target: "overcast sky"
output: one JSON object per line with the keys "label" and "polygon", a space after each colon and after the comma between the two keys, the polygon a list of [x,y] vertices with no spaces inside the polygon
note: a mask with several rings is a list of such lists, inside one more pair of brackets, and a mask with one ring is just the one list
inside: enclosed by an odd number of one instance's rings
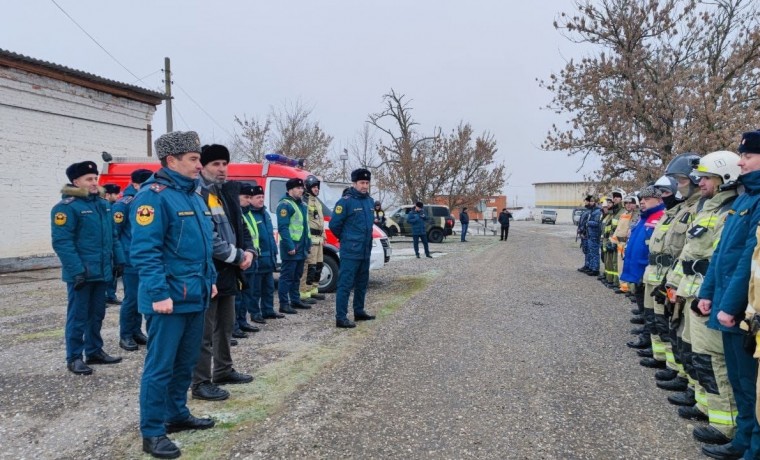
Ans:
{"label": "overcast sky", "polygon": [[[409,97],[422,133],[441,125],[446,132],[463,120],[470,123],[478,134],[488,129],[498,139],[498,158],[512,175],[504,190],[511,206],[533,204],[533,182],[580,180],[590,167],[578,171],[581,159],[558,152],[543,152],[538,148],[551,124],[564,121],[541,107],[550,101],[550,94],[538,87],[536,80],[562,68],[566,59],[582,55],[582,49],[566,40],[551,25],[559,11],[570,11],[570,0],[544,0],[540,2],[419,0],[368,1],[346,0],[321,1],[315,0],[279,1],[137,0],[113,2],[98,0],[55,0],[59,5],[132,73],[144,79],[140,82],[89,39],[51,0],[5,1],[0,19],[0,48],[163,92],[163,58],[172,58],[175,104],[174,129],[199,131],[202,141],[227,142],[234,129],[234,115],[265,116],[271,107],[298,101],[314,109],[312,118],[335,138],[332,149],[338,152],[355,137],[370,113],[382,110],[382,95],[392,88]],[[155,138],[166,131],[163,105],[154,117]]]}

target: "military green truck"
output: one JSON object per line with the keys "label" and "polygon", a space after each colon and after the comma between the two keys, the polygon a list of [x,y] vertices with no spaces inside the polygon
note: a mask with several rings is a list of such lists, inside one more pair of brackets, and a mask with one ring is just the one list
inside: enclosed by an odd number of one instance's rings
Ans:
{"label": "military green truck", "polygon": [[[434,243],[442,243],[445,237],[451,235],[454,224],[454,217],[452,216],[448,207],[443,205],[425,205],[423,209],[428,219],[426,223],[426,230],[429,242]],[[412,236],[412,227],[407,220],[407,216],[414,207],[414,205],[403,205],[386,213],[386,224],[389,236]]]}

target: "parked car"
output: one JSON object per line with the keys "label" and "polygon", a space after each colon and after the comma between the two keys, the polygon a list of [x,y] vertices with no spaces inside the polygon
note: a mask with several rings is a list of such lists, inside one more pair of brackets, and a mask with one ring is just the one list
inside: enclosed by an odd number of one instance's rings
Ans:
{"label": "parked car", "polygon": [[556,224],[557,216],[557,212],[554,210],[549,210],[545,209],[541,211],[541,222],[542,224],[547,223]]}
{"label": "parked car", "polygon": [[578,225],[580,218],[584,210],[584,208],[577,208],[573,210],[572,220],[575,225]]}
{"label": "parked car", "polygon": [[[423,209],[428,218],[428,222],[426,222],[426,229],[428,240],[432,243],[442,243],[445,237],[451,235],[453,231],[454,219],[448,207],[443,205],[425,205]],[[407,215],[414,207],[414,205],[404,205],[386,213],[386,226],[388,229],[389,236],[412,236],[412,228],[407,219]]]}

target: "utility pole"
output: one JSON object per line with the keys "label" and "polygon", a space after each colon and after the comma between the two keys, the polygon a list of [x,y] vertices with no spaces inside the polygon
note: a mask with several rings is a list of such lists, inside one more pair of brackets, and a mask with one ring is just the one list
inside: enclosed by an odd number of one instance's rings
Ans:
{"label": "utility pole", "polygon": [[164,80],[165,84],[166,104],[166,117],[167,133],[173,131],[172,108],[171,81],[170,58],[165,56],[164,71],[165,75]]}

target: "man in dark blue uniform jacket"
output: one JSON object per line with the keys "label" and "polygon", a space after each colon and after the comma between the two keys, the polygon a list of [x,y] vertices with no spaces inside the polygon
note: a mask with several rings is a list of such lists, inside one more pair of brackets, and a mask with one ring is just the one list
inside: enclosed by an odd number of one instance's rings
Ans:
{"label": "man in dark blue uniform jacket", "polygon": [[144,452],[159,458],[175,458],[180,456],[180,449],[165,435],[176,431],[212,428],[215,422],[211,419],[200,419],[191,415],[186,404],[193,369],[198,359],[203,334],[205,311],[212,297],[216,295],[216,271],[212,260],[213,230],[210,211],[198,193],[201,145],[196,132],[169,132],[155,140],[155,151],[163,167],[143,185],[133,201],[130,222],[132,229],[130,261],[139,271],[138,309],[146,318],[149,339],[140,389],[140,425]]}
{"label": "man in dark blue uniform jacket", "polygon": [[[66,174],[71,183],[62,189],[63,199],[51,210],[52,245],[62,264],[62,280],[67,283],[68,302],[65,332],[67,368],[73,373],[87,376],[93,372],[87,364],[113,364],[121,361],[121,357],[112,357],[103,351],[103,342],[100,331],[105,313],[106,287],[123,268],[124,256],[114,229],[110,204],[99,196],[98,173],[95,163],[87,161],[73,164],[66,169]],[[82,359],[83,352],[86,356],[86,365]]]}
{"label": "man in dark blue uniform jacket", "polygon": [[353,184],[336,204],[329,225],[330,229],[340,242],[340,266],[336,297],[336,326],[340,328],[352,328],[357,325],[347,318],[348,300],[351,290],[354,290],[353,305],[354,317],[355,321],[371,320],[376,317],[365,311],[365,299],[369,276],[369,267],[372,244],[373,222],[373,201],[369,195],[371,172],[365,169],[357,169],[350,174]]}
{"label": "man in dark blue uniform jacket", "polygon": [[134,351],[138,349],[138,344],[147,345],[147,338],[142,331],[142,317],[138,311],[137,302],[139,278],[137,268],[130,263],[129,252],[132,236],[129,216],[132,202],[141,185],[151,177],[153,173],[146,169],[139,169],[132,172],[131,177],[131,184],[124,190],[123,195],[113,206],[113,219],[125,257],[125,265],[122,279],[124,287],[124,296],[120,311],[120,348],[129,351]]}

